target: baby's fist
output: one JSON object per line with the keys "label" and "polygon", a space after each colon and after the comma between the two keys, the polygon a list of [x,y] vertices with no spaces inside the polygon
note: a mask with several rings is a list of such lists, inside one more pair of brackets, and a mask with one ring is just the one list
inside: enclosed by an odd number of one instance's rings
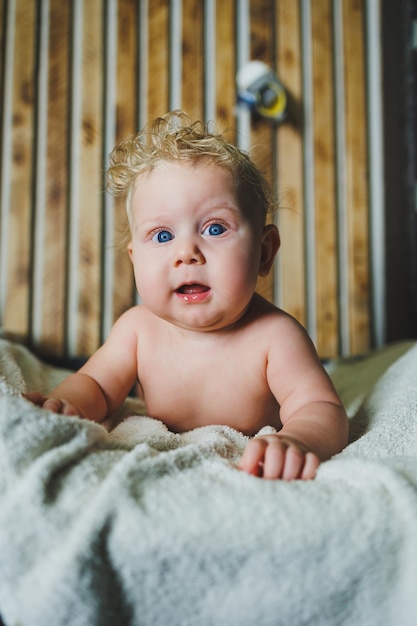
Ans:
{"label": "baby's fist", "polygon": [[269,479],[281,479],[289,481],[296,479],[310,480],[315,477],[320,460],[316,454],[306,449],[301,443],[296,440],[277,433],[253,438],[248,444],[239,464],[239,469],[253,475]]}

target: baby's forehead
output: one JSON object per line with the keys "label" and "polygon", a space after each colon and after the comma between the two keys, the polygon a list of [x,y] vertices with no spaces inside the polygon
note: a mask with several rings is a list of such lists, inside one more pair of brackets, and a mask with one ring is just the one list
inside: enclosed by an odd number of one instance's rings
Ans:
{"label": "baby's forehead", "polygon": [[[195,181],[197,186],[204,184],[204,188],[214,192],[216,188],[224,188],[233,195],[233,200],[240,212],[254,225],[263,226],[265,221],[265,217],[258,204],[254,199],[247,186],[231,168],[217,162],[212,157],[201,157],[197,158],[177,159],[160,159],[138,175],[131,189],[128,211],[132,209],[132,197],[139,198],[142,190],[149,189],[147,183],[158,192],[170,189],[165,184],[168,178],[175,187],[179,179],[192,185]],[[177,189],[181,190],[181,186]]]}
{"label": "baby's forehead", "polygon": [[231,168],[217,162],[213,157],[205,156],[199,156],[197,157],[177,158],[161,159],[151,164],[145,173],[149,173],[157,171],[178,170],[197,171],[204,171],[211,172],[215,175],[221,172],[234,179],[233,173]]}
{"label": "baby's forehead", "polygon": [[[233,195],[238,199],[238,191],[236,182],[232,172],[229,168],[223,166],[208,158],[203,159],[180,159],[160,160],[149,165],[150,166],[140,173],[133,182],[131,190],[131,195],[148,183],[158,185],[163,185],[165,179],[170,179],[173,185],[179,184],[184,181],[191,186],[195,180],[197,184],[202,185],[202,184],[209,185],[217,183],[220,185],[224,184]],[[162,191],[165,188],[161,186]]]}

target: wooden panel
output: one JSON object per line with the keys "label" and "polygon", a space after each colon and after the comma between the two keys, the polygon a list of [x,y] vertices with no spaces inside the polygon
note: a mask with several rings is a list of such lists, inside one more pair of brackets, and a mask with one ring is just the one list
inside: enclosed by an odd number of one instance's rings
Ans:
{"label": "wooden panel", "polygon": [[368,222],[367,157],[366,104],[364,32],[364,0],[344,0],[343,4],[345,91],[346,161],[346,184],[349,237],[349,284],[351,352],[356,353],[363,352],[368,348],[370,340],[369,317],[370,304],[368,254]]}
{"label": "wooden panel", "polygon": [[68,3],[59,4],[52,2],[50,7],[48,65],[47,102],[41,104],[47,108],[47,122],[46,155],[39,155],[46,159],[45,178],[45,205],[37,207],[37,213],[42,213],[36,218],[41,220],[43,225],[41,239],[37,239],[37,243],[43,250],[35,249],[36,270],[41,274],[39,293],[34,293],[32,304],[40,318],[40,325],[33,339],[42,351],[62,355],[64,348],[65,324],[66,252],[69,136],[68,131],[69,107],[69,78],[70,16]]}
{"label": "wooden panel", "polygon": [[5,52],[7,29],[6,30],[7,22],[7,6],[4,0],[0,0],[0,143],[1,141],[0,150],[0,327],[2,326],[3,320],[2,283],[4,282],[2,270],[2,249],[1,251],[2,235],[1,231],[2,229],[2,192],[2,157],[4,150],[3,126],[4,124],[4,98],[5,74],[4,70],[5,58]]}
{"label": "wooden panel", "polygon": [[216,5],[216,118],[219,128],[230,131],[229,137],[231,141],[235,141],[235,119],[234,112],[236,100],[235,75],[236,75],[235,51],[235,7],[233,2],[224,2],[224,0],[217,0]]}
{"label": "wooden panel", "polygon": [[304,241],[303,188],[303,133],[301,113],[302,93],[300,23],[300,13],[299,4],[290,0],[280,0],[277,4],[276,26],[277,36],[277,73],[287,92],[288,103],[288,116],[286,122],[277,129],[277,195],[279,203],[277,219],[281,237],[281,248],[278,254],[277,300],[280,305],[303,324],[306,324],[305,297],[305,264]]}
{"label": "wooden panel", "polygon": [[[138,41],[137,30],[138,20],[136,0],[118,0],[118,23],[117,78],[116,140],[117,143],[137,130],[138,108],[137,104],[138,82]],[[134,282],[132,268],[127,251],[127,231],[126,202],[125,198],[115,198],[114,225],[114,240],[113,259],[114,263],[113,294],[114,301],[113,310],[113,321],[134,303]]]}
{"label": "wooden panel", "polygon": [[[4,76],[3,72],[4,66],[4,53],[5,37],[6,15],[6,9],[5,0],[0,0],[0,102],[3,102],[3,86]],[[0,113],[0,124],[1,126],[2,110],[3,109],[1,106]]]}
{"label": "wooden panel", "polygon": [[[271,67],[275,66],[274,27],[275,21],[274,12],[275,0],[252,0],[250,4],[250,18],[251,58],[262,61]],[[268,180],[272,183],[274,167],[274,156],[275,130],[271,122],[257,117],[253,117],[251,139],[252,151],[251,155],[259,168],[264,172]],[[258,278],[257,291],[269,300],[274,300],[273,276],[271,272],[269,276]]]}
{"label": "wooden panel", "polygon": [[[34,66],[36,61],[35,46],[36,18],[36,3],[28,3],[23,0],[16,0],[16,10],[15,23],[19,25],[15,33],[13,56],[14,63],[12,105],[13,115],[11,132],[12,154],[10,189],[10,205],[8,215],[7,254],[7,274],[6,299],[3,324],[10,332],[25,336],[29,334],[30,267],[33,158],[34,110],[35,87],[34,80]],[[3,184],[8,185],[9,181],[3,180]]]}
{"label": "wooden panel", "polygon": [[101,250],[101,203],[103,182],[102,177],[102,117],[103,69],[102,65],[103,55],[102,45],[103,41],[103,0],[90,0],[83,4],[82,26],[83,37],[82,44],[81,111],[80,128],[73,128],[71,132],[79,133],[79,160],[75,163],[73,154],[72,167],[76,169],[78,194],[75,200],[78,205],[78,288],[77,299],[77,311],[75,344],[77,354],[90,354],[97,348],[100,342]]}
{"label": "wooden panel", "polygon": [[[114,217],[103,197],[103,146],[109,147],[136,128],[140,114],[141,122],[166,112],[172,102],[179,103],[195,118],[202,118],[208,110],[220,129],[228,128],[231,139],[236,140],[235,78],[237,53],[236,25],[250,21],[250,58],[261,60],[276,69],[290,96],[290,118],[277,128],[268,121],[253,117],[250,132],[251,155],[277,189],[280,206],[277,216],[282,242],[277,265],[276,295],[272,276],[259,281],[258,289],[306,324],[306,292],[316,298],[317,344],[322,356],[338,354],[339,325],[349,322],[350,350],[357,353],[369,347],[368,211],[364,26],[366,0],[342,0],[341,7],[332,0],[251,0],[247,2],[184,0],[149,0],[139,3],[135,0],[76,0],[70,2],[29,3],[24,0],[0,1],[0,17],[13,17],[15,33],[0,28],[0,54],[4,54],[7,42],[13,42],[12,61],[0,58],[2,119],[2,191],[0,321],[7,330],[21,334],[53,353],[90,354],[102,341],[101,324],[106,326],[134,301],[133,275],[121,234],[125,224],[125,200],[115,200]],[[309,196],[315,218],[313,229],[305,230],[311,213],[303,208],[304,132],[300,110],[307,95],[302,93],[303,62],[312,79],[313,192]],[[349,311],[340,323],[338,312],[341,276],[338,270],[338,235],[346,247],[346,269],[342,280]],[[311,58],[302,58],[301,23],[307,24],[303,11],[311,18]],[[339,55],[342,40],[342,58],[337,56],[338,80],[342,86],[335,101],[334,51]],[[36,41],[37,32],[49,34],[46,83],[44,59],[45,41]],[[115,54],[103,50],[105,14],[112,41],[106,43]],[[305,241],[312,231],[314,258],[306,258]],[[102,304],[103,257],[106,271],[105,308]],[[306,267],[315,267],[315,279],[307,285]],[[334,36],[332,7],[337,7],[338,29]],[[103,241],[113,242],[111,253],[103,249]],[[204,93],[207,76],[214,93]],[[49,6],[49,27],[42,24]],[[339,207],[345,209],[342,220],[336,219]],[[335,118],[335,102],[342,103]],[[169,71],[176,69],[175,85]],[[110,232],[102,233],[106,223]]]}
{"label": "wooden panel", "polygon": [[148,31],[148,55],[149,59],[148,68],[148,118],[159,116],[167,112],[169,107],[169,2],[166,0],[153,0],[149,2]]}
{"label": "wooden panel", "polygon": [[194,119],[201,120],[204,116],[203,64],[203,12],[204,4],[199,0],[183,0],[183,17],[182,50],[183,55],[182,62],[182,108]]}
{"label": "wooden panel", "polygon": [[337,354],[338,346],[337,266],[336,201],[336,179],[334,145],[335,141],[334,124],[332,15],[331,10],[331,0],[315,0],[311,5],[312,14],[313,90],[314,112],[313,110],[314,140],[315,194],[314,200],[316,229],[316,236],[317,332],[317,344],[320,354],[324,356]]}

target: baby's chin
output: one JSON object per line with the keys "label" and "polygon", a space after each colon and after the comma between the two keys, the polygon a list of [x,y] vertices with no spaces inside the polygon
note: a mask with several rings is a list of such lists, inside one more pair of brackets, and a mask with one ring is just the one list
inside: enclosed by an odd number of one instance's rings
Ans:
{"label": "baby's chin", "polygon": [[191,315],[186,315],[179,317],[164,316],[163,319],[175,327],[182,331],[187,331],[191,333],[227,333],[234,329],[244,321],[248,307],[232,316],[228,315],[206,316],[202,313],[200,313],[201,309],[198,305],[190,305],[194,307]]}

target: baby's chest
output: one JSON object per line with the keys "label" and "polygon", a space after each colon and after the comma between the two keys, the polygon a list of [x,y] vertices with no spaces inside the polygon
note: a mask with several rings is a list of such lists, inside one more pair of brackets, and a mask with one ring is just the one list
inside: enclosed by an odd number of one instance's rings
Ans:
{"label": "baby's chest", "polygon": [[204,358],[188,355],[176,359],[168,353],[162,358],[156,358],[155,354],[140,372],[140,379],[148,414],[163,420],[171,429],[179,431],[215,423],[225,424],[247,432],[256,432],[264,425],[278,418],[278,406],[270,391],[266,381],[266,362],[258,355],[239,353],[231,355],[208,355]]}

